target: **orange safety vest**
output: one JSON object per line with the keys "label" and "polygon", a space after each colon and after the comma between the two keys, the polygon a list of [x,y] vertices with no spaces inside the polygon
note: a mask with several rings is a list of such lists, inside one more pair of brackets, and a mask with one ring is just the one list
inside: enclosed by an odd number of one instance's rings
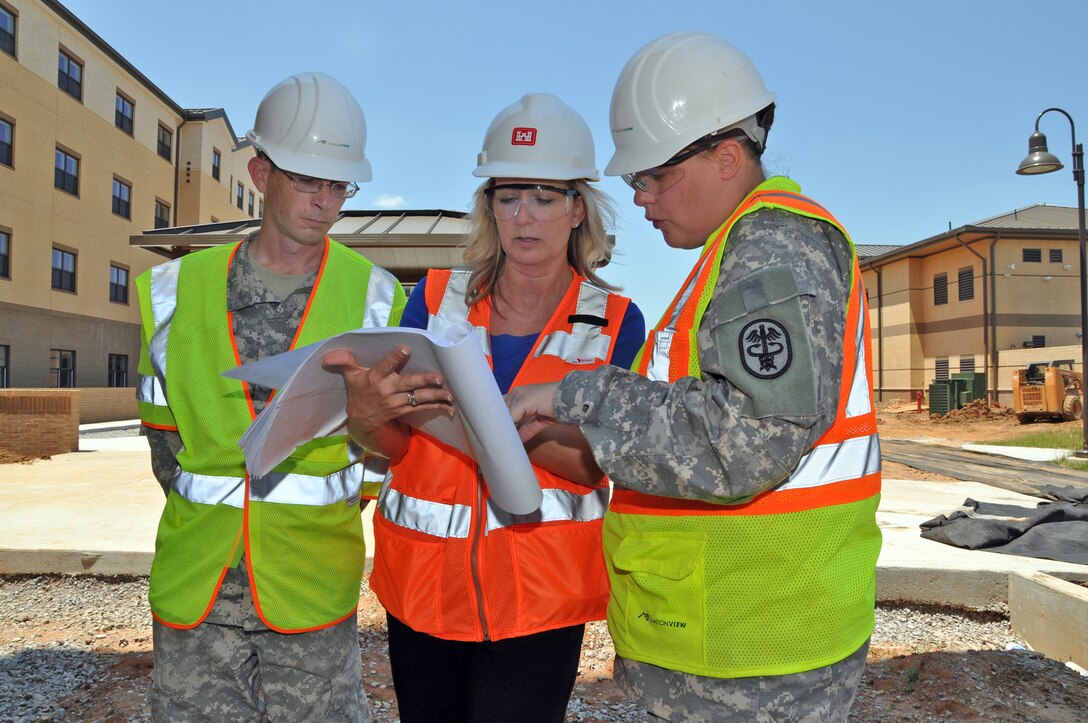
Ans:
{"label": "orange safety vest", "polygon": [[[791,674],[837,662],[854,651],[872,634],[876,563],[881,539],[874,517],[880,490],[880,456],[870,378],[871,342],[866,299],[855,252],[847,306],[839,400],[835,421],[781,483],[744,504],[728,505],[651,495],[616,486],[605,522],[604,537],[612,591],[607,619],[618,655],[701,676],[730,677]],[[635,361],[636,368],[649,378],[672,382],[684,376],[701,376],[696,335],[714,289],[731,227],[744,215],[765,208],[776,208],[830,223],[849,237],[835,219],[820,205],[798,193],[792,181],[775,178],[760,185],[709,240],[700,259]]]}
{"label": "orange safety vest", "polygon": [[[512,515],[493,505],[474,460],[424,434],[414,433],[402,461],[392,464],[375,511],[375,563],[370,585],[388,612],[414,630],[447,640],[468,641],[500,640],[603,619],[609,591],[601,541],[601,526],[609,495],[607,477],[593,487],[582,486],[534,466],[544,496],[540,509],[528,515]],[[609,363],[630,299],[604,290],[575,274],[568,289],[511,386],[557,381],[572,370],[588,370]],[[468,271],[431,270],[427,278],[428,330],[437,331],[466,320],[475,327],[490,362],[490,298],[467,308],[465,299]]]}

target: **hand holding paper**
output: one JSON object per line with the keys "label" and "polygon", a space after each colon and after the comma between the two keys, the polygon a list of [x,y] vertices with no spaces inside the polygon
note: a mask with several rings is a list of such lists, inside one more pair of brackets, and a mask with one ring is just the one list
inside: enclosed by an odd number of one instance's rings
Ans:
{"label": "hand holding paper", "polygon": [[372,368],[399,346],[406,346],[411,353],[400,374],[432,373],[441,376],[453,394],[455,413],[452,417],[442,409],[412,412],[401,417],[404,422],[473,457],[480,466],[493,501],[505,511],[524,515],[537,509],[543,496],[525,450],[470,324],[454,326],[441,336],[424,330],[404,328],[370,328],[347,332],[319,343],[237,367],[223,375],[275,388],[277,393],[240,440],[250,474],[260,476],[268,473],[300,445],[315,437],[331,434],[345,425],[347,396],[342,375],[324,368],[320,360],[329,352],[341,349],[351,352],[360,367]]}

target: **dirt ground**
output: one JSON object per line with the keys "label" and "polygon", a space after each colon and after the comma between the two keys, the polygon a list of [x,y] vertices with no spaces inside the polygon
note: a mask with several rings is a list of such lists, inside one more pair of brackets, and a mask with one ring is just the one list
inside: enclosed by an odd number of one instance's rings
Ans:
{"label": "dirt ground", "polygon": [[[1033,721],[1088,721],[1088,679],[1058,662],[1028,651],[949,649],[949,645],[934,641],[910,646],[894,643],[875,643],[871,649],[867,668],[851,716],[851,721]],[[61,702],[69,714],[66,720],[105,721],[147,720],[145,695],[151,668],[149,628],[83,632],[95,651],[113,662],[105,677]],[[888,438],[922,439],[957,446],[965,441],[986,442],[1018,436],[1026,431],[1006,409],[977,405],[944,418],[930,418],[926,412],[918,415],[914,404],[880,404],[879,431]],[[384,613],[372,595],[366,595],[359,614],[364,651],[364,678],[377,721],[397,721],[396,705],[385,649]],[[591,625],[586,633],[596,644],[586,644],[574,695],[601,710],[627,702],[611,680],[611,648],[604,625]],[[901,465],[886,462],[885,476],[892,479],[945,479]],[[57,621],[38,628],[38,639],[69,639],[73,632],[68,621]],[[10,640],[14,632],[5,621],[0,621],[0,640]],[[581,713],[570,721],[618,720]]]}

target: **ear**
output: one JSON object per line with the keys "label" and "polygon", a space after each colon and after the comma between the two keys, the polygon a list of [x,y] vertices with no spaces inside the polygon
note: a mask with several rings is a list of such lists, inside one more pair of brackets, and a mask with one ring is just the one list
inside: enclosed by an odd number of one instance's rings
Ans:
{"label": "ear", "polygon": [[260,193],[265,194],[268,183],[268,179],[271,173],[272,167],[269,160],[255,156],[248,161],[247,167],[254,185]]}
{"label": "ear", "polygon": [[714,150],[719,169],[719,175],[722,180],[731,180],[741,172],[747,159],[746,153],[741,142],[735,139],[728,139],[717,146]]}
{"label": "ear", "polygon": [[577,228],[584,220],[586,216],[586,212],[584,203],[584,199],[580,196],[576,196],[574,200],[574,207],[571,214],[571,228]]}

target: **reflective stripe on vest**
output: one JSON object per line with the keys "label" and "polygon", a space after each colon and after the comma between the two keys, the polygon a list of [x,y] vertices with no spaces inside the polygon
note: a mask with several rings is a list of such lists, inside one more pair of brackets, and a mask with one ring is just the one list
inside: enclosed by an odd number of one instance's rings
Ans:
{"label": "reflective stripe on vest", "polygon": [[167,406],[164,390],[164,383],[166,368],[166,350],[170,327],[177,303],[177,288],[182,259],[179,258],[152,268],[150,284],[153,332],[148,340],[149,354],[157,375],[153,377],[142,376],[137,389],[137,401],[163,407]]}
{"label": "reflective stripe on vest", "polygon": [[[251,480],[249,488],[249,499],[253,501],[314,506],[326,505],[357,498],[363,482],[363,464],[358,463],[325,477],[297,474],[285,474],[273,472],[263,477]],[[175,491],[187,500],[202,504],[221,504],[242,509],[245,504],[245,478],[199,474],[182,471],[174,485]]]}
{"label": "reflective stripe on vest", "polygon": [[[573,321],[571,333],[561,330],[555,331],[542,339],[533,356],[550,355],[581,364],[596,360],[606,361],[611,347],[611,336],[602,333],[593,335],[593,330],[602,327],[580,321]],[[428,330],[441,334],[451,327],[461,324],[469,317],[469,308],[464,301],[471,272],[463,269],[451,269],[449,280],[437,312],[428,316]],[[580,285],[574,315],[580,317],[593,317],[605,320],[609,292],[584,280]],[[473,326],[486,356],[491,356],[489,332],[484,326]]]}
{"label": "reflective stripe on vest", "polygon": [[370,270],[363,324],[363,328],[387,326],[392,312],[392,303],[395,297],[397,282],[395,276],[383,268],[374,265]]}
{"label": "reflective stripe on vest", "polygon": [[[398,526],[443,539],[467,539],[471,531],[472,507],[465,505],[450,504],[418,499],[386,485],[378,501],[378,508],[383,518]],[[543,489],[543,499],[540,509],[528,515],[513,515],[497,507],[488,500],[487,533],[520,524],[535,524],[547,522],[588,522],[603,518],[608,502],[608,488],[595,489],[584,495],[551,488]]]}
{"label": "reflective stripe on vest", "polygon": [[[467,287],[470,275],[468,271],[455,269],[450,271],[449,280],[443,297],[437,312],[428,316],[428,330],[443,335],[451,328],[465,322],[469,315],[469,308],[465,302]],[[474,326],[474,331],[485,355],[490,358],[491,354],[489,331],[485,327]]]}
{"label": "reflective stripe on vest", "polygon": [[[536,356],[548,354],[568,360],[576,360],[580,363],[588,363],[590,358],[605,361],[608,357],[611,339],[603,334],[593,335],[592,331],[601,327],[575,320],[571,334],[561,330],[555,331],[543,340],[536,351]],[[574,315],[581,317],[590,316],[605,320],[608,297],[607,292],[587,282],[582,282]]]}

